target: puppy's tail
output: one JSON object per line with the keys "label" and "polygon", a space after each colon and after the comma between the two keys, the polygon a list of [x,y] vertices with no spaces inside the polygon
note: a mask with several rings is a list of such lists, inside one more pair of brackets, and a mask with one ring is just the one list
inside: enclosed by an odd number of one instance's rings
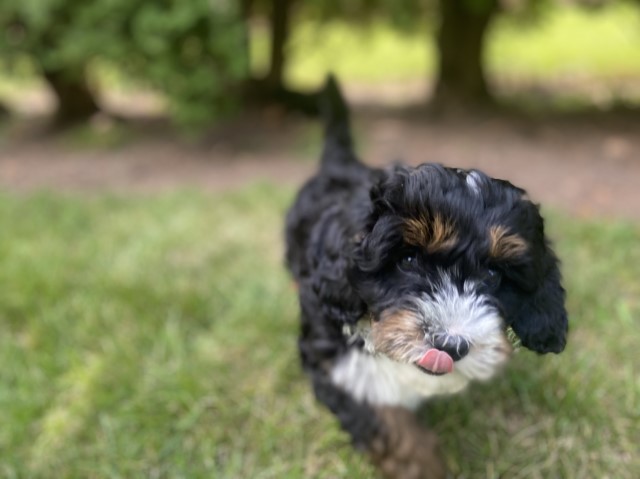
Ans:
{"label": "puppy's tail", "polygon": [[343,165],[357,161],[353,151],[353,140],[352,140],[348,107],[340,89],[338,82],[331,73],[327,77],[324,88],[320,95],[319,102],[319,108],[322,120],[324,124],[325,141],[322,159],[322,166],[336,166]]}

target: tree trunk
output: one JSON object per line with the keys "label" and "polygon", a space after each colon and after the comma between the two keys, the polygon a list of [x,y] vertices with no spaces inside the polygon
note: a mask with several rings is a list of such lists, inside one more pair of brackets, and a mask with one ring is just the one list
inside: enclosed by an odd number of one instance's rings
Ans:
{"label": "tree trunk", "polygon": [[271,37],[271,44],[270,67],[266,80],[269,87],[276,91],[284,88],[284,71],[286,63],[286,54],[285,50],[289,34],[291,6],[294,0],[271,0],[272,7],[270,19]]}
{"label": "tree trunk", "polygon": [[80,75],[69,75],[65,72],[60,70],[44,70],[43,75],[56,96],[58,103],[58,107],[55,116],[55,126],[60,127],[64,127],[86,121],[94,114],[98,112],[99,108],[91,92]]}
{"label": "tree trunk", "polygon": [[[270,24],[271,40],[270,62],[268,74],[263,78],[259,79],[249,78],[245,83],[245,98],[259,105],[272,104],[279,105],[289,110],[296,111],[311,116],[318,116],[318,92],[301,92],[288,89],[285,84],[284,75],[287,60],[286,48],[289,37],[292,7],[297,0],[271,0]],[[244,0],[244,6],[245,18],[249,18],[251,14],[250,5],[251,0]]]}
{"label": "tree trunk", "polygon": [[0,103],[0,121],[2,121],[8,117],[10,116],[10,112],[9,108],[8,108],[4,105],[6,104]]}
{"label": "tree trunk", "polygon": [[245,58],[245,63],[247,67],[246,76],[247,78],[251,77],[251,36],[251,21],[254,10],[254,0],[241,0],[240,7],[240,20],[243,25],[242,36],[243,34],[242,44],[243,49],[242,54]]}
{"label": "tree trunk", "polygon": [[485,36],[490,22],[497,10],[497,0],[488,0],[474,4],[467,0],[440,0],[441,24],[436,36],[439,56],[439,68],[433,101],[436,107],[447,109],[470,106],[481,106],[490,103],[492,98],[487,83],[483,63],[483,52]]}

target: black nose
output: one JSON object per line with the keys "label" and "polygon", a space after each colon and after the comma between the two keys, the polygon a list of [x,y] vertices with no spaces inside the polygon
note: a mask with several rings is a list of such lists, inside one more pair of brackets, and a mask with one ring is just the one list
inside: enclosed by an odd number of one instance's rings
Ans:
{"label": "black nose", "polygon": [[470,347],[469,341],[464,338],[459,336],[441,333],[433,335],[433,344],[435,348],[445,352],[450,355],[453,360],[456,361],[460,360],[468,354]]}

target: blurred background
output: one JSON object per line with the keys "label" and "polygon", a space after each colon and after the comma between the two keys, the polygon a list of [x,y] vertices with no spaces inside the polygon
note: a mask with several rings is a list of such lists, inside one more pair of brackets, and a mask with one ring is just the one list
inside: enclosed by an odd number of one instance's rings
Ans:
{"label": "blurred background", "polygon": [[0,477],[172,477],[259,478],[372,477],[368,463],[353,451],[331,415],[316,404],[296,359],[297,301],[282,262],[283,217],[297,189],[313,172],[322,144],[316,99],[327,72],[336,73],[350,102],[359,153],[368,164],[438,162],[457,167],[475,167],[525,188],[542,207],[563,266],[572,331],[566,353],[550,357],[519,351],[501,379],[473,386],[465,396],[437,400],[423,411],[423,419],[441,435],[451,473],[458,478],[640,478],[640,337],[640,1],[628,0],[3,0],[0,10]]}

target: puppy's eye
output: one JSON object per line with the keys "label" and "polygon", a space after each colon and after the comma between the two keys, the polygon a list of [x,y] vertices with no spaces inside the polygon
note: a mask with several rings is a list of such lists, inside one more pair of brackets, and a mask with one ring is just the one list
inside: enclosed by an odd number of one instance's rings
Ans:
{"label": "puppy's eye", "polygon": [[501,280],[501,276],[500,272],[494,269],[488,269],[485,274],[483,279],[483,283],[487,288],[492,289],[497,289],[500,284]]}
{"label": "puppy's eye", "polygon": [[400,259],[398,264],[401,269],[406,270],[410,270],[415,268],[418,264],[418,257],[417,253],[413,252],[408,252],[403,255]]}

